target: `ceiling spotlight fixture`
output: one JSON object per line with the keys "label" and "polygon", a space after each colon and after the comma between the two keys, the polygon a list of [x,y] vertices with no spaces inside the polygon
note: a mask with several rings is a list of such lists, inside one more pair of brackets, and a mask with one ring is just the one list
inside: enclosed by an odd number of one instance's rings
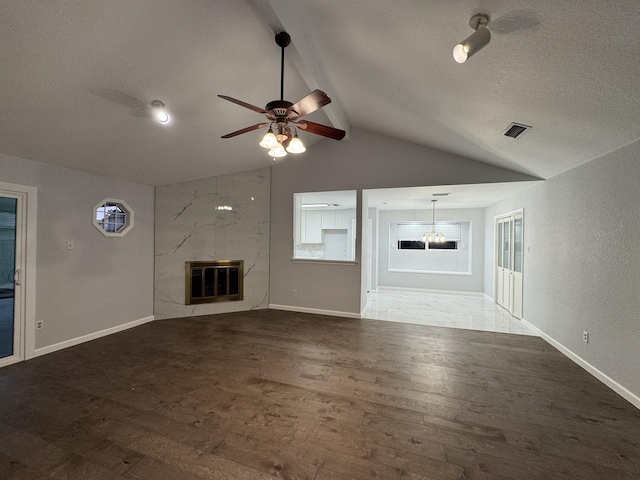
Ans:
{"label": "ceiling spotlight fixture", "polygon": [[491,35],[487,28],[490,18],[488,15],[480,14],[476,14],[470,19],[469,26],[475,30],[475,33],[474,33],[455,46],[453,50],[453,56],[456,62],[463,63],[469,58],[489,43]]}
{"label": "ceiling spotlight fixture", "polygon": [[155,100],[151,102],[154,115],[158,123],[165,125],[169,123],[171,119],[170,114],[167,112],[165,103],[159,100]]}
{"label": "ceiling spotlight fixture", "polygon": [[447,241],[444,233],[437,233],[435,226],[435,205],[438,200],[431,200],[433,207],[432,227],[430,233],[424,233],[421,238],[422,242],[427,243],[443,243]]}

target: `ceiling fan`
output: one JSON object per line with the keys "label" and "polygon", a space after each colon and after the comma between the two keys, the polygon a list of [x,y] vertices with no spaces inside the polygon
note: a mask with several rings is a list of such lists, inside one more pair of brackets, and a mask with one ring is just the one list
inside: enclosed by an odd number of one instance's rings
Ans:
{"label": "ceiling fan", "polygon": [[294,104],[284,99],[284,48],[290,44],[291,39],[288,33],[280,32],[275,35],[275,43],[281,47],[281,67],[280,100],[274,100],[268,103],[264,109],[247,103],[228,96],[217,95],[221,98],[262,114],[267,118],[268,122],[262,122],[225,135],[220,138],[230,138],[268,126],[269,130],[260,143],[262,147],[269,149],[269,155],[275,158],[286,156],[287,152],[294,153],[303,153],[306,149],[298,136],[298,129],[311,133],[338,140],[343,139],[346,132],[332,127],[300,119],[302,117],[315,111],[330,103],[331,99],[322,91],[317,89],[312,92]]}

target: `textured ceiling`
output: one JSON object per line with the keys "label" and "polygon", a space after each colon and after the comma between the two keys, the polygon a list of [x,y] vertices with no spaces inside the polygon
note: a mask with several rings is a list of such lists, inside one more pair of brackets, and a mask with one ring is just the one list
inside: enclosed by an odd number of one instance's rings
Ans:
{"label": "textured ceiling", "polygon": [[[433,0],[405,0],[392,5],[386,0],[249,1],[89,0],[78,2],[51,0],[44,2],[4,1],[0,6],[0,152],[105,175],[155,185],[264,167],[271,162],[257,145],[260,131],[222,141],[221,135],[261,121],[262,116],[216,97],[221,93],[261,106],[279,96],[279,50],[273,41],[273,29],[284,27],[292,34],[293,46],[286,65],[285,97],[293,103],[318,85],[330,93],[336,109],[310,115],[311,120],[340,127],[340,111],[349,124],[544,178],[558,174],[640,138],[640,40],[640,4],[635,0],[560,2],[556,0],[449,2]],[[452,61],[452,46],[472,32],[467,21],[478,11],[490,15],[491,43],[462,66]],[[144,107],[154,99],[164,100],[175,120],[166,128],[152,122]],[[534,127],[517,141],[500,135],[512,120]],[[310,145],[321,138],[305,134],[303,140]]]}

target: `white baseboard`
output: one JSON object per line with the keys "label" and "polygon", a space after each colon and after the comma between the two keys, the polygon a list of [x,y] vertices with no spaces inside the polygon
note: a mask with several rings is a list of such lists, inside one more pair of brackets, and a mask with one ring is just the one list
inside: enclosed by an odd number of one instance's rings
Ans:
{"label": "white baseboard", "polygon": [[522,323],[532,330],[539,334],[539,336],[552,345],[573,361],[606,385],[635,406],[636,408],[640,409],[640,397],[629,390],[592,365],[569,349],[523,318]]}
{"label": "white baseboard", "polygon": [[438,294],[458,295],[469,296],[483,296],[486,295],[482,292],[456,291],[446,290],[427,289],[415,288],[404,287],[386,286],[379,286],[377,290],[398,291],[403,291],[420,292]]}
{"label": "white baseboard", "polygon": [[312,308],[302,307],[283,305],[273,304],[269,304],[269,309],[277,310],[290,311],[304,313],[309,313],[323,315],[351,318],[360,319],[361,315],[357,313],[338,311],[318,309]]}
{"label": "white baseboard", "polygon": [[68,340],[44,347],[35,349],[34,354],[32,358],[47,354],[83,343],[129,329],[152,321],[156,318],[153,315],[120,325],[112,327]]}

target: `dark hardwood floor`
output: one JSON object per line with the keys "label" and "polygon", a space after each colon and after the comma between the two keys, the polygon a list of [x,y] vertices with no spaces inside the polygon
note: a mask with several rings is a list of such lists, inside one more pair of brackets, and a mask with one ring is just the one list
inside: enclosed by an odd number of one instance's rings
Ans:
{"label": "dark hardwood floor", "polygon": [[159,321],[0,370],[0,479],[138,479],[161,480],[229,479],[392,480],[462,479],[640,479],[640,412],[540,338],[265,310],[194,318]]}

